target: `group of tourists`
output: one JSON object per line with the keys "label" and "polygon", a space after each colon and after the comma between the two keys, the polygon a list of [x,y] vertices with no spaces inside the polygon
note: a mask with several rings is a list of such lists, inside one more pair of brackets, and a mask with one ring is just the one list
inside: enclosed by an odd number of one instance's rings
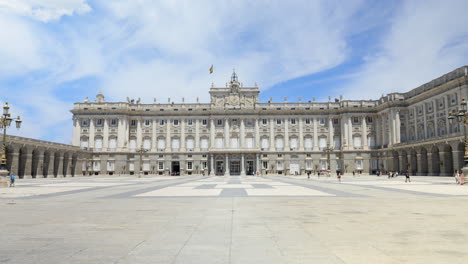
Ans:
{"label": "group of tourists", "polygon": [[455,170],[454,172],[454,176],[457,184],[463,185],[465,181],[465,179],[464,174],[462,169],[458,170]]}

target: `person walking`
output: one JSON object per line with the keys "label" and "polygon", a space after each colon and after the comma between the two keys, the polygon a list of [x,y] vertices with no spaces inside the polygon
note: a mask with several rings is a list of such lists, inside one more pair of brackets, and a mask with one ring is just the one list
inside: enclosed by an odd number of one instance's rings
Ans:
{"label": "person walking", "polygon": [[405,176],[406,176],[405,183],[409,181],[410,182],[411,182],[410,179],[409,169],[408,171],[407,169]]}
{"label": "person walking", "polygon": [[454,172],[454,176],[456,183],[456,184],[460,184],[460,182],[458,170],[455,170]]}
{"label": "person walking", "polygon": [[307,171],[308,180],[309,178],[310,180],[310,177],[311,171]]}
{"label": "person walking", "polygon": [[15,185],[15,176],[16,175],[12,174],[10,176],[10,187],[14,187]]}
{"label": "person walking", "polygon": [[338,182],[339,181],[341,184],[341,174],[339,170],[337,173]]}

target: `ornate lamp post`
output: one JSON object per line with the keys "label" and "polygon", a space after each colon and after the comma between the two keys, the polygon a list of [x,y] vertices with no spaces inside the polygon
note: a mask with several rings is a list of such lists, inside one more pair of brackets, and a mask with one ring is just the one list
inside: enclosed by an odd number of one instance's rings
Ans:
{"label": "ornate lamp post", "polygon": [[462,123],[464,127],[464,142],[465,146],[464,151],[464,162],[463,171],[464,175],[467,175],[468,171],[468,141],[467,132],[468,118],[467,103],[463,97],[460,104],[460,105],[457,111],[451,111],[448,116],[449,122],[453,125],[455,120],[458,123]]}
{"label": "ornate lamp post", "polygon": [[21,126],[22,121],[19,116],[15,119],[11,118],[11,113],[10,115],[9,111],[10,108],[7,101],[3,107],[3,112],[1,116],[0,117],[0,129],[4,128],[3,129],[3,136],[2,149],[0,161],[0,181],[0,185],[4,185],[3,184],[8,181],[2,177],[9,175],[9,171],[7,169],[6,146],[6,134],[7,128],[9,128],[13,120],[15,120],[16,126],[18,130]]}
{"label": "ornate lamp post", "polygon": [[327,157],[327,168],[328,176],[330,176],[331,169],[330,165],[331,161],[330,158],[330,154],[333,150],[333,147],[328,143],[327,142],[327,147],[323,149],[324,151],[325,153],[326,151]]}
{"label": "ornate lamp post", "polygon": [[143,146],[141,146],[136,150],[137,154],[138,152],[140,157],[139,168],[138,176],[140,179],[143,170],[142,157],[143,153],[145,153],[149,150],[143,148]]}

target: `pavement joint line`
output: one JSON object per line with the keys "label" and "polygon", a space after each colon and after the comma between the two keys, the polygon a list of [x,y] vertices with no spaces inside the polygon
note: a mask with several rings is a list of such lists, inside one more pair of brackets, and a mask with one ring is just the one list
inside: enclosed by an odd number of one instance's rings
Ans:
{"label": "pavement joint line", "polygon": [[367,195],[359,194],[348,192],[341,191],[333,189],[315,185],[311,185],[293,181],[298,179],[283,179],[278,177],[280,176],[267,176],[264,178],[268,177],[267,179],[271,177],[271,178],[278,179],[276,180],[282,182],[286,183],[290,183],[307,188],[327,193],[334,194],[336,198],[337,197],[368,197]]}

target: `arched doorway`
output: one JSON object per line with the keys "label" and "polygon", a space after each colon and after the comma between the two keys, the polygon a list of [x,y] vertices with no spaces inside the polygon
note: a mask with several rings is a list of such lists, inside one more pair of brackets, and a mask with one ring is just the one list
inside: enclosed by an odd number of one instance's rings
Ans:
{"label": "arched doorway", "polygon": [[445,144],[443,148],[443,160],[442,165],[443,163],[443,169],[442,174],[447,176],[452,175],[453,175],[454,170],[453,165],[453,161],[452,148],[449,144]]}
{"label": "arched doorway", "polygon": [[412,149],[411,151],[410,158],[410,163],[409,165],[411,174],[414,175],[416,175],[418,170],[418,167],[417,154],[416,150]]}
{"label": "arched doorway", "polygon": [[420,163],[421,172],[420,170],[419,173],[421,175],[428,175],[428,167],[427,152],[426,148],[422,147],[420,151],[421,155],[420,160],[421,165]]}

